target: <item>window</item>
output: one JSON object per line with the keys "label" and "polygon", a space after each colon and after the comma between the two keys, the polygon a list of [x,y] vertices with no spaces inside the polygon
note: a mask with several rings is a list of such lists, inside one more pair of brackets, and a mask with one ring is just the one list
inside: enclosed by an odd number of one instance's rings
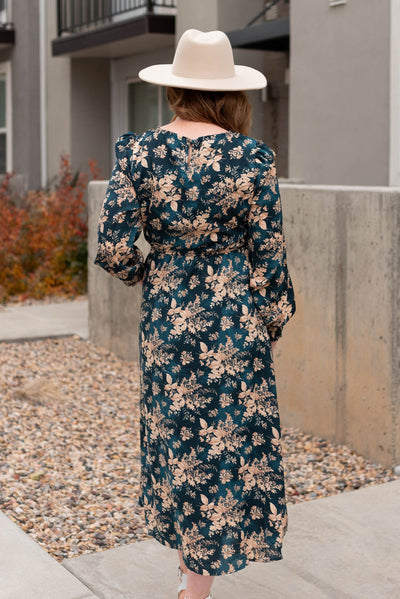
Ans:
{"label": "window", "polygon": [[147,130],[169,122],[173,115],[169,108],[165,92],[165,87],[157,86],[141,81],[128,82],[128,130],[137,133],[142,133]]}
{"label": "window", "polygon": [[0,23],[3,27],[7,22],[8,21],[7,14],[7,1],[5,0],[0,0]]}
{"label": "window", "polygon": [[3,174],[8,171],[12,170],[11,158],[10,133],[10,90],[9,63],[0,63],[0,173]]}
{"label": "window", "polygon": [[7,160],[6,142],[7,138],[6,121],[6,79],[5,75],[0,75],[0,173],[5,173],[7,169],[6,168]]}

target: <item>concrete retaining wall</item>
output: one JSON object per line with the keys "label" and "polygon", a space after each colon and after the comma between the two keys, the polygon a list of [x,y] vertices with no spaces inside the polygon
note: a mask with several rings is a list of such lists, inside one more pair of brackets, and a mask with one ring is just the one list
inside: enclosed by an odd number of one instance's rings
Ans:
{"label": "concrete retaining wall", "polygon": [[388,465],[400,463],[399,311],[400,307],[399,282],[400,191],[387,188],[289,185],[281,185],[281,189],[290,268],[297,298],[297,314],[287,326],[276,352],[277,383],[283,422],[347,445],[376,461]]}
{"label": "concrete retaining wall", "polygon": [[[372,187],[347,187],[280,184],[281,190],[289,266],[296,294],[297,314],[287,325],[275,352],[275,362],[282,423],[347,445],[375,461],[389,466],[400,463],[400,334],[400,263],[399,259],[400,215],[400,189]],[[96,250],[97,219],[105,193],[106,182],[92,182],[89,187],[89,334],[92,341],[129,360],[138,360],[138,326],[141,286],[128,287],[92,264]],[[142,234],[138,242],[146,254],[149,247]]]}
{"label": "concrete retaining wall", "polygon": [[[138,334],[139,314],[142,288],[140,284],[130,287],[115,277],[111,276],[98,266],[93,264],[97,249],[97,227],[100,212],[106,191],[107,183],[103,181],[94,181],[89,183],[88,194],[89,231],[88,263],[89,311],[89,339],[95,343],[108,349],[120,357],[128,360],[139,361],[138,346]],[[138,245],[146,255],[150,247],[142,233],[138,240]]]}

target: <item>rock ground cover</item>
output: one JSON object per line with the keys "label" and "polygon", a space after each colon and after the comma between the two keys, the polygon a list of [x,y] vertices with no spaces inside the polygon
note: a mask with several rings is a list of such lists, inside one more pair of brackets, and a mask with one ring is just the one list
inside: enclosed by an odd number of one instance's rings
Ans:
{"label": "rock ground cover", "polygon": [[[139,427],[140,420],[138,363],[121,360],[111,353],[77,337],[32,342],[0,344],[0,509],[16,523],[57,560],[94,552],[149,538],[138,501],[140,466]],[[392,471],[370,462],[349,449],[294,429],[284,428],[282,432],[288,503],[295,503],[396,479]]]}

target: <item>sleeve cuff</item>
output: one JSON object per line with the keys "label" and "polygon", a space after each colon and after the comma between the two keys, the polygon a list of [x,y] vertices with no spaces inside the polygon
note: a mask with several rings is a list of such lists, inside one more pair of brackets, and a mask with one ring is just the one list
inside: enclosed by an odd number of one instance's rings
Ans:
{"label": "sleeve cuff", "polygon": [[282,335],[283,328],[282,327],[274,326],[267,326],[268,333],[271,341],[277,341]]}

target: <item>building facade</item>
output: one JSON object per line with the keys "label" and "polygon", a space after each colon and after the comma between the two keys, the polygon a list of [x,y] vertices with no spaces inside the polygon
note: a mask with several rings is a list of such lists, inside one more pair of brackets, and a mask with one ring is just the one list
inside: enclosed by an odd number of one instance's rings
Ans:
{"label": "building facade", "polygon": [[61,153],[70,154],[74,169],[86,170],[89,158],[97,160],[105,178],[109,177],[114,158],[113,149],[115,140],[124,130],[140,131],[168,122],[171,117],[163,89],[138,80],[138,70],[150,64],[172,62],[176,42],[184,30],[191,27],[203,30],[221,29],[227,33],[234,48],[235,62],[261,69],[268,79],[267,90],[249,92],[254,120],[250,134],[267,142],[276,152],[279,177],[311,184],[400,185],[400,0],[369,0],[367,11],[363,0],[169,0],[0,0],[0,74],[0,172],[13,170],[25,176],[28,187],[44,186],[58,171]]}
{"label": "building facade", "polygon": [[291,42],[290,61],[289,172],[292,177],[299,177],[307,183],[349,185],[369,185],[394,186],[400,183],[400,0],[293,0],[291,4]]}

